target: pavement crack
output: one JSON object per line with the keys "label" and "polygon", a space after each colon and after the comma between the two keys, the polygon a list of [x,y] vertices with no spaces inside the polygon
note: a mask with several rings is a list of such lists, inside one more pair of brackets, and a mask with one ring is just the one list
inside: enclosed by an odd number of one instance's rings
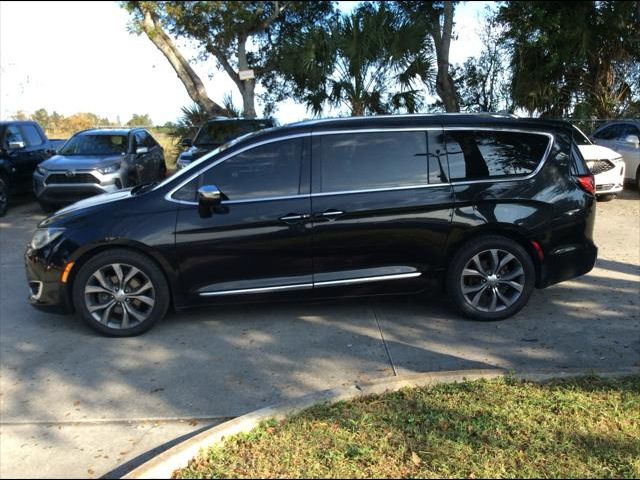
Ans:
{"label": "pavement crack", "polygon": [[379,321],[375,306],[371,307],[374,318],[376,321],[385,350],[394,375],[394,376],[398,376],[398,374],[390,351],[387,343],[385,339],[384,334]]}

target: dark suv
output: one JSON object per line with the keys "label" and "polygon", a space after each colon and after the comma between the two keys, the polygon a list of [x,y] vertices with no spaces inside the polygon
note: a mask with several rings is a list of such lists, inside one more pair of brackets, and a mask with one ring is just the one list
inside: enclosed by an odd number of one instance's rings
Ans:
{"label": "dark suv", "polygon": [[478,320],[506,319],[524,307],[535,287],[541,288],[591,271],[598,251],[592,239],[596,205],[593,178],[573,141],[569,123],[486,115],[419,115],[337,119],[305,122],[247,135],[202,158],[160,184],[87,199],[42,221],[25,256],[33,306],[77,311],[91,326],[108,335],[124,336],[142,333],[164,316],[170,306],[177,309],[216,302],[356,296],[393,293],[414,294],[442,284],[461,313]]}
{"label": "dark suv", "polygon": [[31,178],[34,171],[39,163],[48,158],[54,153],[54,148],[50,143],[45,133],[37,123],[32,121],[1,121],[0,126],[0,216],[4,215],[7,208],[9,195],[13,193],[26,193],[32,190]]}
{"label": "dark suv", "polygon": [[242,119],[222,117],[218,117],[209,120],[200,127],[193,140],[186,138],[182,139],[181,145],[188,148],[178,156],[176,167],[178,170],[185,167],[194,161],[224,144],[236,138],[246,134],[264,129],[273,127],[273,121],[270,119]]}

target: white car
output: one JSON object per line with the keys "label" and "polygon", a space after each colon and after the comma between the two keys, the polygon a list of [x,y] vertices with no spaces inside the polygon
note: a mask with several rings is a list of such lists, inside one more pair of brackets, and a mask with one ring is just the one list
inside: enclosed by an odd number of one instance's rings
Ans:
{"label": "white car", "polygon": [[591,172],[593,173],[596,186],[596,197],[600,200],[610,200],[614,198],[618,192],[622,191],[624,186],[625,172],[625,162],[620,154],[606,147],[594,144],[575,126],[576,133],[574,139]]}
{"label": "white car", "polygon": [[626,172],[625,176],[626,180],[631,181],[640,189],[640,119],[627,119],[608,122],[600,127],[592,134],[592,138],[595,143],[612,149],[621,154],[626,166]]}

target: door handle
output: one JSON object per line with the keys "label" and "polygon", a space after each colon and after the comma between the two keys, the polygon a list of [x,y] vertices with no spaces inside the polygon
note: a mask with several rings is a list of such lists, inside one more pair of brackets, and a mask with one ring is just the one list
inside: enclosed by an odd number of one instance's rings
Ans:
{"label": "door handle", "polygon": [[330,218],[339,216],[344,214],[345,213],[344,211],[334,210],[329,210],[322,213],[319,216]]}
{"label": "door handle", "polygon": [[286,222],[293,222],[310,218],[310,215],[306,214],[289,214],[287,215],[282,217],[281,216],[279,220]]}

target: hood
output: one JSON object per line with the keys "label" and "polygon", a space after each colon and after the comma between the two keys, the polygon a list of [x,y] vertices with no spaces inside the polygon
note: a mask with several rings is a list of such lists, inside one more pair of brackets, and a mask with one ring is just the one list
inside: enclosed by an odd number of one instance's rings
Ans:
{"label": "hood", "polygon": [[59,210],[53,215],[44,220],[41,224],[41,226],[46,226],[56,221],[61,219],[61,217],[83,210],[108,203],[125,200],[131,197],[131,189],[125,189],[112,193],[93,196],[79,201]]}
{"label": "hood", "polygon": [[40,166],[48,170],[90,170],[110,165],[118,162],[124,159],[124,155],[97,156],[91,155],[66,156],[61,155],[56,155],[40,163]]}
{"label": "hood", "polygon": [[615,151],[609,148],[603,146],[597,145],[578,145],[579,149],[586,162],[587,161],[600,160],[611,160],[618,159],[622,156]]}

